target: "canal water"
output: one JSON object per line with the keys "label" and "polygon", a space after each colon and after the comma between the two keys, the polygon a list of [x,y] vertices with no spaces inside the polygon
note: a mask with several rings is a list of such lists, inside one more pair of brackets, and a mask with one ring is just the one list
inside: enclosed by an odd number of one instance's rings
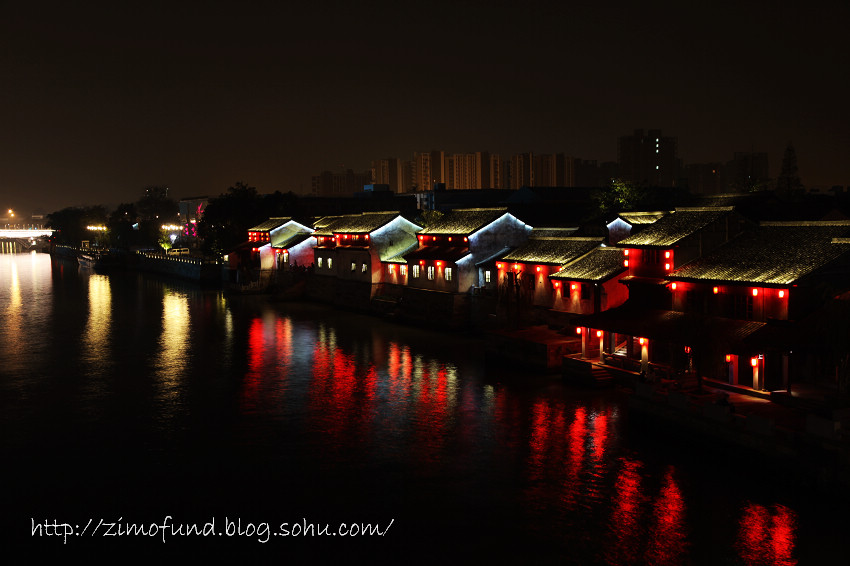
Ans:
{"label": "canal water", "polygon": [[[475,337],[428,331],[313,304],[271,303],[260,297],[226,297],[219,291],[131,272],[98,274],[44,254],[0,254],[0,449],[3,459],[2,541],[4,548],[21,547],[31,555],[106,557],[116,563],[142,556],[289,562],[421,563],[696,564],[845,564],[847,519],[844,502],[832,500],[813,480],[770,461],[645,422],[629,412],[623,391],[576,391],[555,378],[531,374],[488,357],[484,343]],[[369,523],[384,535],[351,536]],[[140,524],[148,534],[120,535]],[[193,523],[198,533],[184,535]]]}

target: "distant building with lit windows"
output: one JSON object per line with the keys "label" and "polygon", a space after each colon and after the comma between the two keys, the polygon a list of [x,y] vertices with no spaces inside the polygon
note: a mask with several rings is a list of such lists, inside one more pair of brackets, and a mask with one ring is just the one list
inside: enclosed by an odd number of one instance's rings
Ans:
{"label": "distant building with lit windows", "polygon": [[618,159],[620,176],[623,181],[639,185],[665,187],[677,186],[680,174],[680,163],[677,152],[677,138],[663,136],[660,130],[650,130],[646,132],[641,129],[636,129],[632,135],[620,137],[618,141]]}

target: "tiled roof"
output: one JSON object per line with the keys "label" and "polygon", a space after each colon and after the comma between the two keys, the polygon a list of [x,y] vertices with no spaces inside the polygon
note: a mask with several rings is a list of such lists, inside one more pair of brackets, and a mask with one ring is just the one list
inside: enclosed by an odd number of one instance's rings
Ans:
{"label": "tiled roof", "polygon": [[658,211],[654,212],[622,212],[617,216],[632,225],[641,225],[652,224],[669,213],[666,211]]}
{"label": "tiled roof", "polygon": [[400,215],[398,212],[366,212],[359,214],[325,217],[318,220],[315,225],[316,229],[315,236],[330,236],[337,233],[356,234],[368,234],[390,222]]}
{"label": "tiled roof", "polygon": [[303,242],[312,236],[310,233],[293,231],[291,232],[286,232],[281,235],[276,234],[272,239],[272,247],[279,248],[291,248]]}
{"label": "tiled roof", "polygon": [[578,231],[578,227],[559,228],[553,227],[535,227],[529,234],[529,238],[539,239],[548,238],[559,238],[568,237]]}
{"label": "tiled roof", "polygon": [[575,260],[556,273],[551,276],[553,278],[586,282],[604,282],[627,270],[623,263],[623,253],[621,249],[609,247],[598,247],[586,255]]}
{"label": "tiled roof", "polygon": [[603,238],[569,238],[545,239],[530,239],[524,244],[502,257],[506,261],[555,264],[562,265],[588,252],[602,243]]}
{"label": "tiled roof", "polygon": [[409,261],[428,260],[439,260],[451,262],[455,262],[466,256],[470,253],[468,248],[463,246],[424,246],[412,252],[406,254],[405,259]]}
{"label": "tiled roof", "polygon": [[273,217],[249,229],[249,231],[258,232],[267,232],[279,227],[287,223],[292,218],[288,217]]}
{"label": "tiled roof", "polygon": [[638,234],[632,235],[618,242],[617,245],[622,247],[637,246],[670,246],[695,233],[731,212],[732,207],[706,207],[704,208],[678,208],[673,212],[664,216],[642,230]]}
{"label": "tiled roof", "polygon": [[405,255],[417,249],[419,245],[418,240],[414,240],[406,246],[403,242],[385,248],[380,250],[379,256],[380,262],[393,263],[398,263],[403,264],[407,262]]}
{"label": "tiled roof", "polygon": [[722,282],[759,283],[769,285],[786,285],[796,282],[808,274],[824,266],[850,250],[850,244],[844,238],[850,235],[850,221],[835,221],[831,222],[781,222],[763,223],[757,228],[747,232],[703,257],[671,273],[669,279],[696,280],[708,280]]}
{"label": "tiled roof", "polygon": [[423,229],[419,234],[432,235],[469,235],[488,225],[507,213],[507,208],[470,208],[468,209],[457,209],[447,212],[430,226]]}

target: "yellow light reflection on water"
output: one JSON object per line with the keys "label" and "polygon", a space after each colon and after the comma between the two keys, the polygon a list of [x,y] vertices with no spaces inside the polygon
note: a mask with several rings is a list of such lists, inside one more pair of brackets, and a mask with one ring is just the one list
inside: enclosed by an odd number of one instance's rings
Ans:
{"label": "yellow light reflection on water", "polygon": [[[10,276],[9,285],[9,297],[5,313],[5,319],[3,323],[6,336],[15,337],[19,337],[23,335],[22,320],[22,301],[19,276],[17,267],[14,256],[9,255],[8,257],[8,267]],[[3,346],[9,354],[14,354],[20,350],[24,342],[21,340],[6,340]],[[3,262],[7,261],[5,257]]]}
{"label": "yellow light reflection on water", "polygon": [[180,385],[183,373],[186,367],[186,358],[188,354],[189,336],[191,325],[189,313],[189,301],[186,295],[173,292],[169,292],[163,297],[162,330],[160,337],[160,350],[156,365],[156,374],[160,392],[160,398],[175,409],[172,405],[179,400],[180,393]]}
{"label": "yellow light reflection on water", "polygon": [[88,364],[90,372],[97,373],[103,369],[109,358],[109,351],[111,327],[111,297],[110,280],[106,275],[91,274],[88,281],[88,291],[89,313],[82,341],[83,349],[82,356]]}

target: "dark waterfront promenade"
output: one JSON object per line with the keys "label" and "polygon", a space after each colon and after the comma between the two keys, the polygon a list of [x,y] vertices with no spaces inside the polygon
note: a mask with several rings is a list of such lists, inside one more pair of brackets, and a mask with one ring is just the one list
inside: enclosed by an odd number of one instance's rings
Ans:
{"label": "dark waterfront promenade", "polygon": [[[309,303],[270,304],[262,297],[225,297],[219,291],[131,272],[100,275],[43,255],[0,255],[0,305],[3,309],[0,397],[0,449],[6,457],[2,543],[25,550],[28,556],[121,560],[143,557],[326,562],[331,559],[388,563],[431,563],[435,560],[578,564],[795,564],[840,562],[843,551],[841,524],[834,519],[841,504],[798,470],[787,470],[749,451],[704,437],[675,434],[671,426],[638,419],[621,388],[597,391],[565,386],[557,376],[524,372],[488,355],[484,341],[464,334],[427,331]],[[168,515],[173,524],[212,524],[221,535],[180,537],[78,535],[88,523],[163,524]],[[305,520],[338,527],[340,523],[373,523],[386,533],[377,537],[291,536],[292,525]],[[33,531],[33,524],[66,523],[78,527],[67,540]],[[228,535],[226,520],[243,525],[243,535]]]}

